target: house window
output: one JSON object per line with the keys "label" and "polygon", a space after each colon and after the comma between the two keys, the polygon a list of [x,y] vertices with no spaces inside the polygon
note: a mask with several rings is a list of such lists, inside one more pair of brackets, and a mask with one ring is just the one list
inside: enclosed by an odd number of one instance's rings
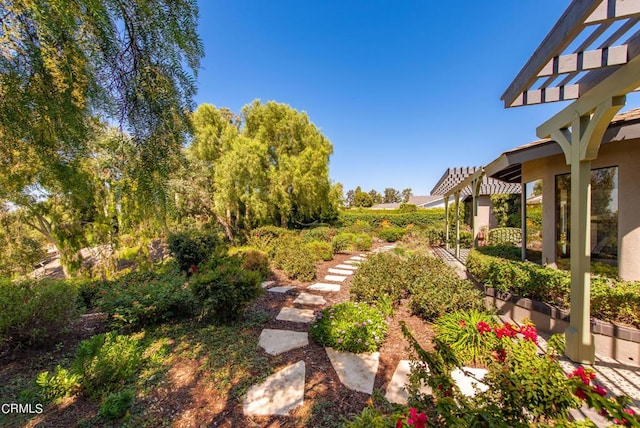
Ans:
{"label": "house window", "polygon": [[[613,265],[617,265],[618,251],[618,167],[610,167],[591,170],[591,259]],[[557,255],[559,259],[570,257],[570,238],[571,228],[570,221],[571,203],[570,199],[571,187],[570,173],[556,176],[555,191]]]}

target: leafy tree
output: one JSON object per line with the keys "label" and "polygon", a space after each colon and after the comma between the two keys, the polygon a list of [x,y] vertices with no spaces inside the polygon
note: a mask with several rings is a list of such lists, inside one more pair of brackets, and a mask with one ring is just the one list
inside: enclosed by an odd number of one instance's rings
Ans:
{"label": "leafy tree", "polygon": [[385,188],[384,193],[383,199],[383,203],[398,203],[402,201],[401,196],[399,191],[393,188]]}
{"label": "leafy tree", "polygon": [[45,257],[44,244],[25,224],[22,220],[20,211],[11,208],[4,204],[0,204],[0,275],[7,276],[12,276],[14,273],[25,274],[31,271],[34,264]]}
{"label": "leafy tree", "polygon": [[[239,117],[234,116],[231,112],[206,104],[201,105],[193,115],[194,139],[187,151],[190,162],[187,174],[190,178],[183,179],[179,199],[189,206],[199,206],[222,225],[229,239],[233,238],[233,231],[265,224],[285,225],[335,217],[342,192],[341,185],[333,190],[328,177],[328,160],[332,150],[331,144],[309,120],[305,113],[301,113],[286,105],[270,102],[264,104],[257,101],[244,107]],[[194,170],[207,179],[199,179],[191,174]]]}
{"label": "leafy tree", "polygon": [[370,190],[369,194],[371,197],[373,204],[378,204],[382,203],[382,195],[374,189],[373,189],[371,190]]}
{"label": "leafy tree", "polygon": [[402,190],[402,202],[404,203],[408,203],[410,198],[412,195],[412,189],[410,188],[404,188],[406,189]]}
{"label": "leafy tree", "polygon": [[195,91],[195,75],[204,49],[197,35],[197,3],[193,0],[159,0],[151,4],[144,0],[121,1],[117,0],[19,0],[1,3],[0,9],[3,25],[0,31],[0,136],[0,200],[9,201],[29,213],[30,224],[58,246],[65,261],[77,263],[76,251],[85,243],[87,225],[105,225],[101,184],[90,163],[97,130],[101,128],[96,117],[116,123],[132,137],[136,162],[132,163],[138,179],[133,183],[138,207],[154,207],[155,212],[163,212],[166,207],[166,182],[189,130],[188,114]]}
{"label": "leafy tree", "polygon": [[492,208],[498,227],[520,227],[521,206],[519,194],[497,194],[489,196],[493,206]]}
{"label": "leafy tree", "polygon": [[345,205],[349,207],[355,206],[354,205],[355,190],[350,190],[348,191],[347,191],[345,199]]}
{"label": "leafy tree", "polygon": [[369,193],[362,191],[361,187],[359,186],[354,190],[353,205],[351,206],[358,207],[370,207],[374,204],[371,196]]}

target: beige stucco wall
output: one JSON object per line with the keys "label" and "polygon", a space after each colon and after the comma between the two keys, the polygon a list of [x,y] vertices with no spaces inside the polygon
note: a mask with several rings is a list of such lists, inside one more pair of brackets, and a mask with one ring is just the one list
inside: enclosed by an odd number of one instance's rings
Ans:
{"label": "beige stucco wall", "polygon": [[[640,139],[636,139],[605,144],[601,147],[597,159],[592,162],[592,168],[618,166],[618,202],[619,274],[622,279],[629,280],[640,280]],[[551,266],[555,266],[556,255],[555,234],[555,176],[570,172],[570,167],[566,164],[564,155],[558,155],[527,162],[522,165],[522,182],[526,183],[539,179],[543,180],[543,240],[542,261]]]}

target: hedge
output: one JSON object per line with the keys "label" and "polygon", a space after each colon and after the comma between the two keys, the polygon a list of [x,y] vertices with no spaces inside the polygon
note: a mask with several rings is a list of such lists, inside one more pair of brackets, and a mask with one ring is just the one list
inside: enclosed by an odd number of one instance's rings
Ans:
{"label": "hedge", "polygon": [[417,226],[434,227],[444,228],[445,214],[444,209],[438,208],[432,209],[423,209],[412,212],[401,212],[398,210],[362,210],[342,211],[338,218],[339,225],[346,227],[353,225],[357,221],[365,222],[375,227],[379,227],[384,220],[388,221],[390,225],[398,227],[404,227],[410,224]]}
{"label": "hedge", "polygon": [[[509,251],[499,247],[494,248],[486,247],[480,250],[472,250],[467,259],[467,269],[477,280],[489,287],[494,287],[499,291],[511,293],[521,296],[538,300],[566,309],[570,308],[570,272],[544,267],[534,263],[510,260],[497,255],[511,256]],[[640,328],[640,282],[625,282],[609,278],[592,275],[591,282],[591,316],[606,321],[612,321],[624,323]],[[495,255],[486,255],[490,253]]]}

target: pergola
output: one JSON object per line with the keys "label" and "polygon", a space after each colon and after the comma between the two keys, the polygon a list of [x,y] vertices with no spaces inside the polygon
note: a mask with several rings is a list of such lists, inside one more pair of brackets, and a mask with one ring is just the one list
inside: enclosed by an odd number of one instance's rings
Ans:
{"label": "pergola", "polygon": [[571,312],[570,325],[566,331],[566,355],[574,361],[593,364],[595,356],[594,342],[590,327],[590,185],[591,161],[597,158],[603,136],[611,120],[626,102],[626,94],[636,90],[640,85],[640,0],[573,0],[567,9],[502,96],[506,108],[558,101],[573,100],[570,104],[537,128],[536,132],[539,138],[551,138],[558,143],[571,170]]}
{"label": "pergola", "polygon": [[521,185],[518,183],[509,183],[491,178],[487,175],[484,167],[464,167],[460,168],[448,168],[430,193],[433,195],[443,195],[445,206],[445,238],[446,248],[449,249],[449,232],[448,215],[449,199],[454,196],[456,232],[455,243],[455,254],[456,258],[460,258],[460,228],[459,209],[460,197],[472,196],[472,211],[473,219],[472,226],[474,246],[478,245],[478,234],[479,230],[478,219],[478,199],[480,195],[486,195],[512,193],[521,193]]}

